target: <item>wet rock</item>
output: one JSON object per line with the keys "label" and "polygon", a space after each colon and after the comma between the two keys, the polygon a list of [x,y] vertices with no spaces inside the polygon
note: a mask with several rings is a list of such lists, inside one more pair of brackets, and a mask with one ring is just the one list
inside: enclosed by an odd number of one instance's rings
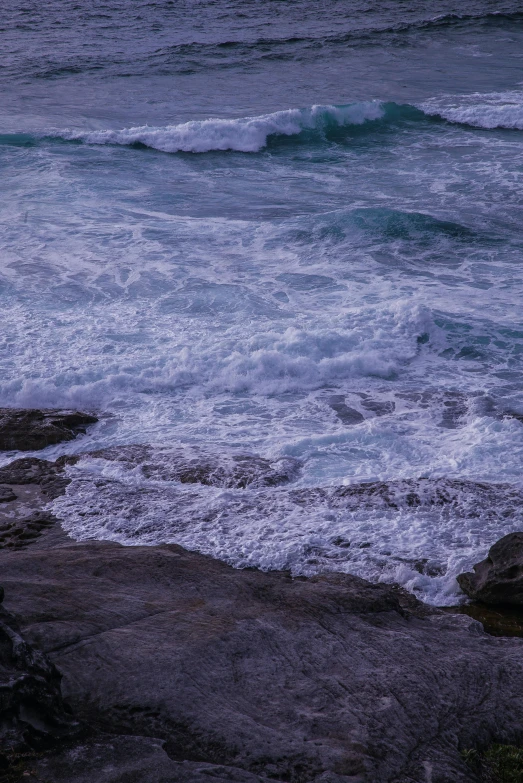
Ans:
{"label": "wet rock", "polygon": [[473,602],[453,607],[445,607],[444,610],[455,614],[457,613],[464,614],[480,622],[487,633],[494,636],[503,637],[518,637],[523,638],[523,613],[519,607],[504,604],[493,606],[478,602]]}
{"label": "wet rock", "polygon": [[395,405],[394,401],[388,400],[375,400],[366,395],[360,395],[362,399],[361,405],[367,410],[372,412],[377,416],[389,415],[395,411]]}
{"label": "wet rock", "polygon": [[16,495],[13,491],[11,487],[5,486],[0,486],[0,503],[10,502],[16,499]]}
{"label": "wet rock", "polygon": [[364,482],[337,487],[293,489],[289,490],[289,498],[296,504],[309,506],[319,504],[332,509],[342,508],[347,510],[412,509],[424,509],[449,507],[457,517],[471,518],[488,515],[491,519],[497,517],[505,521],[518,515],[523,504],[523,493],[512,485],[481,482],[464,479],[426,478],[384,481]]}
{"label": "wet rock", "polygon": [[[343,395],[332,395],[327,400],[328,404],[336,413],[340,421],[347,426],[353,426],[365,421],[366,416],[355,407],[347,405],[347,398]],[[390,400],[377,400],[364,393],[358,393],[352,396],[357,400],[356,404],[362,407],[364,411],[378,417],[391,414],[395,411],[396,406],[394,401]]]}
{"label": "wet rock", "polygon": [[58,410],[18,409],[0,408],[0,450],[7,451],[19,450],[23,451],[38,450],[57,443],[73,440],[79,433],[85,433],[88,425],[95,423],[98,419],[94,416],[74,411]]}
{"label": "wet rock", "polygon": [[13,493],[12,486],[34,484],[38,486],[42,492],[51,500],[62,494],[70,481],[64,474],[65,460],[61,459],[53,462],[36,458],[23,458],[14,461],[0,468],[0,485],[12,485],[7,488]]}
{"label": "wet rock", "polygon": [[14,617],[0,605],[0,760],[5,766],[8,755],[52,747],[58,740],[75,735],[79,730],[79,726],[62,700],[60,689],[60,675],[47,656],[26,641],[21,633]]}
{"label": "wet rock", "polygon": [[9,519],[0,519],[0,549],[23,549],[32,543],[41,535],[43,531],[53,526],[56,522],[56,518],[49,513],[41,512],[36,512],[28,517]]}
{"label": "wet rock", "polygon": [[227,488],[272,487],[285,484],[297,478],[302,464],[294,458],[284,458],[272,461],[255,455],[245,454],[226,454],[214,455],[198,448],[174,449],[153,449],[147,446],[137,444],[126,446],[108,448],[92,452],[88,456],[119,462],[128,467],[140,466],[143,475],[147,478],[166,481],[176,481],[186,484],[200,484]]}
{"label": "wet rock", "polygon": [[468,401],[465,395],[458,392],[447,392],[443,397],[442,417],[439,426],[449,429],[454,429],[458,428],[464,424],[464,418],[468,411]]}
{"label": "wet rock", "polygon": [[[89,780],[74,759],[87,759],[92,749],[97,780],[203,783],[204,779],[258,783],[265,779],[298,783],[408,783],[426,781],[428,768],[434,781],[465,783],[473,780],[459,750],[496,741],[516,741],[523,733],[523,661],[520,640],[489,638],[471,618],[438,613],[392,587],[341,574],[292,579],[288,573],[239,570],[174,545],[124,547],[108,542],[88,542],[39,551],[35,545],[19,552],[0,553],[0,567],[8,608],[16,617],[28,642],[41,648],[63,674],[62,691],[78,717],[97,731],[119,735],[40,762],[41,777],[56,783]],[[136,746],[126,748],[122,735],[132,736]],[[159,764],[157,780],[152,775],[153,764]]]}
{"label": "wet rock", "polygon": [[474,566],[474,572],[461,574],[457,578],[459,584],[463,591],[472,598],[489,605],[506,604],[523,606],[523,532],[516,532],[507,535],[494,544],[489,551],[487,558]]}
{"label": "wet rock", "polygon": [[[56,525],[56,518],[44,509],[46,503],[64,493],[70,479],[65,476],[64,467],[68,460],[62,459],[52,462],[35,458],[22,458],[0,468],[0,542],[0,549],[22,549],[32,544]],[[59,527],[57,538],[63,537]]]}
{"label": "wet rock", "polygon": [[346,404],[344,396],[340,395],[334,395],[329,398],[328,402],[330,406],[336,413],[340,421],[347,426],[357,425],[365,420],[364,416],[360,412]]}
{"label": "wet rock", "polygon": [[[239,783],[267,783],[267,779],[234,767],[184,760],[179,762],[170,758],[164,748],[164,741],[156,738],[137,736],[120,736],[99,735],[65,750],[59,754],[51,754],[31,762],[30,767],[39,780],[60,783],[145,783]],[[337,783],[334,778],[324,783]]]}

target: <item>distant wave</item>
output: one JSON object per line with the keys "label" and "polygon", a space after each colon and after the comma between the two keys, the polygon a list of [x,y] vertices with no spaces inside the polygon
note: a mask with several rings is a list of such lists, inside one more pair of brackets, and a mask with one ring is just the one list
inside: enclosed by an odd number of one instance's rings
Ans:
{"label": "distant wave", "polygon": [[[493,12],[478,15],[453,13],[439,15],[432,18],[398,23],[382,27],[371,27],[355,28],[331,35],[295,35],[287,37],[260,37],[252,40],[234,39],[209,43],[201,41],[196,41],[170,46],[158,50],[152,55],[155,59],[172,56],[177,58],[196,55],[204,58],[209,55],[215,57],[223,53],[228,57],[233,56],[231,64],[235,63],[234,54],[245,57],[251,52],[262,58],[269,56],[285,57],[285,51],[288,46],[302,45],[308,47],[343,44],[353,42],[367,43],[374,45],[379,43],[375,36],[407,33],[411,31],[437,29],[472,23],[486,24],[523,22],[523,12]],[[285,49],[279,55],[275,53],[278,48]],[[288,55],[295,58],[294,51]],[[212,63],[216,67],[216,59]],[[191,67],[196,67],[194,61]]]}
{"label": "distant wave", "polygon": [[371,44],[374,36],[407,32],[411,30],[429,30],[473,22],[487,23],[506,22],[513,23],[523,20],[523,12],[506,13],[502,12],[493,12],[480,15],[452,13],[439,15],[432,18],[394,24],[382,27],[370,27],[356,28],[332,35],[295,35],[287,37],[261,37],[251,40],[233,39],[209,43],[201,41],[196,41],[178,44],[160,49],[154,53],[155,57],[174,54],[178,57],[197,54],[203,56],[212,52],[217,55],[223,49],[227,54],[238,51],[244,54],[253,49],[262,55],[267,54],[267,48],[302,44],[309,45],[342,44],[360,39],[370,39]]}
{"label": "distant wave", "polygon": [[15,78],[21,74],[29,78],[46,79],[62,78],[81,73],[110,70],[120,76],[125,76],[142,74],[144,67],[160,74],[189,73],[208,70],[234,68],[249,62],[267,59],[282,61],[299,59],[310,54],[314,57],[322,48],[350,45],[375,47],[384,45],[384,39],[390,44],[403,46],[411,33],[416,37],[413,43],[419,43],[421,39],[414,34],[436,32],[448,28],[472,25],[486,27],[495,26],[509,28],[523,22],[523,11],[501,12],[482,14],[452,13],[389,24],[348,29],[329,35],[316,34],[308,35],[272,36],[211,41],[191,40],[137,53],[130,57],[123,53],[104,54],[94,49],[88,53],[59,56],[54,52],[43,57],[23,57],[3,67]]}

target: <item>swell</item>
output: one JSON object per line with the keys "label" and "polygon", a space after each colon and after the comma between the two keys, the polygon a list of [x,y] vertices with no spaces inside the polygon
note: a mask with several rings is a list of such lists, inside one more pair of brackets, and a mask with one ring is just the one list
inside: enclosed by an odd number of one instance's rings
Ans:
{"label": "swell", "polygon": [[11,68],[14,76],[23,74],[26,78],[49,79],[65,77],[86,72],[114,69],[123,77],[141,73],[145,65],[162,74],[189,73],[210,68],[233,68],[250,61],[267,59],[294,60],[300,56],[300,48],[303,54],[330,46],[354,45],[359,46],[381,46],[385,44],[384,38],[390,37],[389,45],[404,45],[406,36],[416,32],[427,33],[471,25],[486,27],[511,26],[523,22],[523,11],[510,12],[492,12],[485,14],[467,14],[451,13],[420,20],[387,25],[352,29],[330,35],[295,35],[286,37],[268,36],[249,40],[235,39],[209,42],[201,41],[190,41],[165,46],[153,51],[144,52],[129,60],[127,56],[118,56],[101,53],[57,59],[55,52],[40,59],[24,59]]}
{"label": "swell", "polygon": [[375,36],[422,30],[440,29],[472,23],[491,24],[523,22],[523,11],[509,13],[493,12],[482,15],[452,13],[414,22],[403,22],[383,27],[369,27],[361,29],[355,29],[331,35],[317,36],[303,35],[284,37],[260,37],[251,41],[237,39],[208,43],[195,41],[171,46],[155,51],[155,55],[175,54],[179,56],[203,55],[214,51],[215,53],[240,51],[245,54],[250,50],[263,53],[264,49],[281,46],[304,45],[322,46],[326,44],[342,44],[354,42],[372,42]]}

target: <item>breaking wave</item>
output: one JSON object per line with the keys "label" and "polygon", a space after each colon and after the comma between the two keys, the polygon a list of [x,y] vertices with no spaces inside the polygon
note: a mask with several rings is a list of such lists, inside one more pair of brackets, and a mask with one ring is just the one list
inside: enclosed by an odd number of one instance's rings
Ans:
{"label": "breaking wave", "polygon": [[295,136],[308,131],[325,133],[333,129],[380,120],[385,116],[386,110],[382,102],[370,101],[341,106],[314,106],[304,109],[290,109],[265,115],[235,119],[210,119],[160,127],[141,126],[119,130],[80,131],[70,130],[60,131],[53,135],[66,140],[79,141],[91,144],[141,145],[168,153],[183,152],[197,153],[232,150],[242,152],[258,152],[267,145],[270,136]]}
{"label": "breaking wave", "polygon": [[419,107],[430,117],[437,117],[450,122],[485,129],[504,129],[523,130],[523,93],[513,91],[502,93],[473,94],[460,97],[451,101],[447,100],[443,103],[437,100],[428,101]]}
{"label": "breaking wave", "polygon": [[[213,151],[234,151],[246,153],[257,153],[278,137],[305,137],[308,141],[316,137],[323,141],[340,132],[361,129],[363,125],[373,130],[377,124],[440,120],[487,129],[502,128],[523,130],[523,96],[499,93],[493,96],[479,95],[465,96],[460,104],[443,105],[429,101],[419,106],[389,102],[385,103],[374,100],[339,106],[331,105],[317,105],[302,109],[290,109],[259,116],[231,119],[214,118],[158,127],[149,126],[89,131],[70,129],[47,132],[43,137],[99,145],[141,146],[168,153],[203,153]],[[12,136],[12,144],[28,143],[27,136]],[[9,143],[7,137],[3,135],[2,140]]]}

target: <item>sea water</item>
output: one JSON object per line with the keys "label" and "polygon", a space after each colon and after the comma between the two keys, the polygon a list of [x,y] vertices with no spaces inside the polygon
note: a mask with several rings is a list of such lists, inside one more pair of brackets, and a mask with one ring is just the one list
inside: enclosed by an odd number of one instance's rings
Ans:
{"label": "sea water", "polygon": [[[461,600],[455,579],[504,534],[522,528],[523,383],[523,180],[523,10],[519,2],[458,2],[259,0],[180,1],[78,0],[73,4],[5,1],[2,20],[0,167],[2,178],[0,296],[0,405],[74,408],[95,412],[101,418],[88,437],[40,452],[44,458],[95,451],[68,469],[73,483],[53,507],[72,537],[109,539],[128,544],[175,542],[244,567],[286,568],[299,575],[334,569],[402,584],[429,602],[448,605]],[[253,480],[233,481],[238,461],[253,459]],[[179,465],[207,466],[188,484]],[[257,469],[258,458],[280,477],[270,484]]]}

